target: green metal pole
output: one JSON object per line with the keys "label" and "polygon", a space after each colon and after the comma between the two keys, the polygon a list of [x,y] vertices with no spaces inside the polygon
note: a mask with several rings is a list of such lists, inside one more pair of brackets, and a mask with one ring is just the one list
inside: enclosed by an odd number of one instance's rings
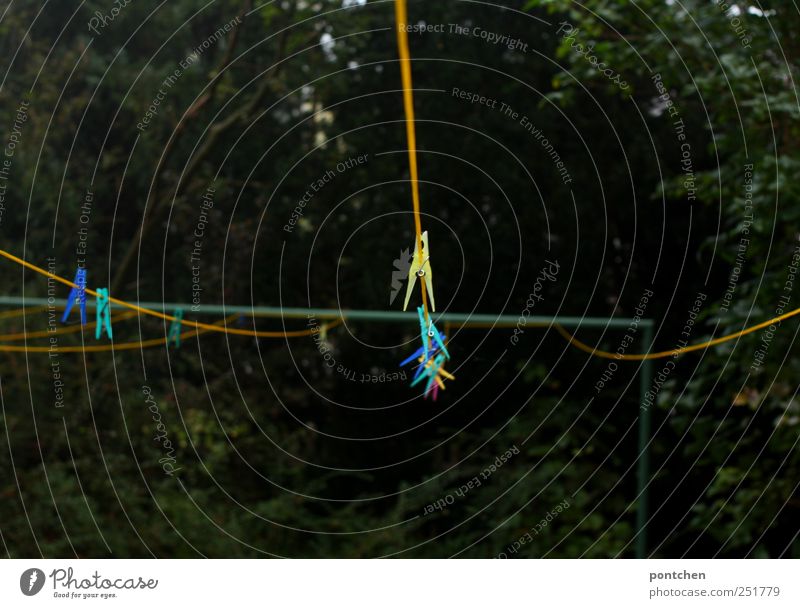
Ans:
{"label": "green metal pole", "polygon": [[[187,319],[194,315],[225,315],[237,313],[250,316],[260,316],[278,318],[301,318],[336,319],[343,317],[348,320],[364,320],[386,322],[417,322],[418,317],[416,312],[344,309],[332,309],[235,305],[194,305],[186,303],[132,301],[139,306],[170,315],[176,308],[182,308]],[[560,317],[530,316],[523,320],[519,316],[491,314],[451,313],[432,314],[434,321],[439,322],[463,323],[467,322],[512,327],[524,322],[528,327],[534,324],[547,325],[554,323],[569,327],[622,328],[630,326],[631,319],[622,318]],[[18,306],[22,307],[53,306],[63,307],[66,303],[66,299],[51,299],[35,297],[22,297],[0,296],[0,306]],[[94,307],[94,298],[87,298],[87,307]]]}
{"label": "green metal pole", "polygon": [[[651,405],[645,406],[645,395],[652,385],[653,377],[653,370],[652,361],[646,359],[642,364],[640,372],[640,385],[638,429],[638,447],[637,492],[638,498],[636,520],[636,558],[641,559],[647,558],[647,542],[648,490],[650,469],[648,445],[650,441],[651,427]],[[643,327],[643,341],[645,352],[651,349],[653,341],[653,330],[652,321]]]}
{"label": "green metal pole", "polygon": [[[224,314],[241,313],[246,315],[285,318],[340,318],[389,322],[414,322],[417,318],[416,313],[395,311],[332,309],[323,309],[229,305],[194,305],[183,303],[149,302],[138,301],[137,305],[154,310],[169,313],[178,308],[184,309],[189,314]],[[636,558],[645,558],[647,554],[647,541],[646,528],[648,508],[649,456],[647,447],[650,440],[651,424],[650,406],[644,407],[645,395],[653,381],[652,361],[643,361],[640,372],[640,389],[639,404],[637,488],[638,493],[636,523]],[[625,328],[630,326],[632,320],[623,318],[571,317],[531,317],[527,318],[526,325],[559,323],[564,326],[579,327]],[[482,323],[500,326],[513,326],[521,322],[519,318],[510,315],[450,313],[442,313],[435,317],[437,321]],[[67,300],[29,297],[0,296],[0,306],[21,306],[25,307],[50,306],[63,306]],[[644,346],[648,349],[653,345],[653,320],[641,319]],[[94,302],[89,300],[86,307],[94,307]]]}

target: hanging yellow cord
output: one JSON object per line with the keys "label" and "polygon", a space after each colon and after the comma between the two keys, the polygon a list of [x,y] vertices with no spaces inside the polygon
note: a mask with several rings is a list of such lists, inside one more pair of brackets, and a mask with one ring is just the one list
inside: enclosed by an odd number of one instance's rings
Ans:
{"label": "hanging yellow cord", "polygon": [[[257,331],[233,328],[182,319],[139,306],[113,297],[109,297],[110,302],[146,315],[165,320],[178,322],[182,325],[196,329],[204,329],[208,331],[227,334],[269,338],[278,337],[291,337],[311,334],[313,330],[301,330],[294,332]],[[54,274],[1,249],[0,255],[41,275],[52,279],[72,288],[81,289],[78,285],[69,280]],[[86,293],[96,297],[98,293],[88,288],[84,288]],[[342,321],[338,319],[336,323],[329,323],[327,327],[332,327]]]}
{"label": "hanging yellow cord", "polygon": [[[601,350],[586,344],[578,339],[559,324],[555,323],[553,325],[557,332],[573,346],[584,352],[599,358],[629,361],[640,361],[666,358],[706,349],[738,338],[755,332],[800,314],[799,308],[737,332],[704,342],[670,350],[639,354],[622,354]],[[478,322],[474,323],[466,322],[467,323],[448,324],[448,328],[454,326],[458,328],[484,328],[491,329],[496,328],[511,327],[516,324]],[[528,326],[535,327],[548,327],[551,323],[529,323]]]}
{"label": "hanging yellow cord", "polygon": [[[426,254],[422,249],[422,234],[419,190],[413,94],[410,56],[407,33],[407,13],[406,0],[396,0],[395,4],[397,39],[403,88],[403,95],[409,162],[413,209],[418,257],[418,261],[421,265]],[[426,292],[425,277],[420,275],[420,284],[424,314],[427,322],[429,316]]]}
{"label": "hanging yellow cord", "polygon": [[[61,346],[57,348],[57,353],[122,351],[161,346],[167,343],[167,337],[148,340],[114,344],[75,346]],[[0,352],[53,352],[52,348],[48,346],[44,347],[0,345]],[[311,335],[316,330],[299,330],[291,332],[273,332],[277,335],[271,337],[294,337]],[[208,333],[209,329],[199,329],[181,333],[181,340]],[[215,323],[219,325],[236,320],[240,315],[235,314]],[[337,320],[326,324],[329,329],[340,324],[342,320]]]}
{"label": "hanging yellow cord", "polygon": [[41,311],[47,310],[47,305],[42,306],[29,308],[22,308],[4,312],[0,312],[0,319],[12,318],[25,315],[26,314],[30,315],[36,312]]}
{"label": "hanging yellow cord", "polygon": [[800,308],[798,308],[748,328],[704,342],[670,350],[651,353],[637,354],[620,354],[596,349],[582,342],[559,325],[555,325],[557,331],[571,344],[577,348],[594,356],[602,358],[632,361],[640,361],[666,358],[706,349],[738,338],[755,332],[800,314]]}
{"label": "hanging yellow cord", "polygon": [[[167,337],[149,340],[112,344],[73,346],[60,346],[56,349],[58,353],[92,352],[122,351],[162,346],[168,342]],[[53,352],[54,349],[49,346],[22,346],[0,345],[0,352]],[[269,337],[295,337],[312,335],[317,329],[309,329],[287,332],[271,332],[276,335]],[[195,329],[181,334],[181,340],[208,333],[209,329]],[[220,321],[214,322],[215,327],[235,320],[240,316],[237,312]],[[341,324],[342,320],[338,319],[323,325],[328,329]],[[135,316],[136,312],[122,313],[127,317]],[[90,324],[86,326],[76,326],[77,329],[88,328]],[[40,332],[33,332],[29,337]],[[49,336],[53,332],[47,332]]]}
{"label": "hanging yellow cord", "polygon": [[[72,346],[59,346],[56,350],[49,346],[36,347],[32,346],[18,346],[0,345],[0,352],[55,352],[59,353],[90,352],[100,352],[132,350],[157,346],[161,346],[167,343],[168,338],[158,338],[149,340],[115,344],[90,345]],[[196,335],[200,335],[209,331],[204,329],[202,330],[192,330],[181,334],[181,339],[187,339]],[[218,325],[235,320],[239,315],[235,314],[215,323],[215,325]]]}

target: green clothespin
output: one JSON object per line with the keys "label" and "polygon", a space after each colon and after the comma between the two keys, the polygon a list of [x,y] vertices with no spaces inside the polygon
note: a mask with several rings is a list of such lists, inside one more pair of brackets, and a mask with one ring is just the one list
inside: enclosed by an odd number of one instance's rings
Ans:
{"label": "green clothespin", "polygon": [[180,337],[182,329],[182,322],[184,315],[183,309],[179,308],[174,311],[174,318],[169,329],[167,341],[167,349],[173,342],[176,348],[180,348]]}
{"label": "green clothespin", "polygon": [[97,288],[96,315],[96,328],[95,337],[99,340],[102,334],[104,327],[109,339],[113,339],[110,315],[110,304],[108,288]]}

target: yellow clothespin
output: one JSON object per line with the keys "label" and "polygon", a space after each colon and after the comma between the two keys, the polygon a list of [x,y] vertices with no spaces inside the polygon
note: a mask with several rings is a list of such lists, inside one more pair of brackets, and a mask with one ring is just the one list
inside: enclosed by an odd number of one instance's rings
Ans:
{"label": "yellow clothespin", "polygon": [[[443,391],[445,388],[442,378],[449,380],[455,380],[455,377],[444,369],[443,365],[444,361],[443,360],[435,371],[434,379]],[[429,359],[426,368],[427,366],[432,374],[434,370],[430,368],[436,365],[433,359]]]}
{"label": "yellow clothespin", "polygon": [[430,261],[430,251],[428,241],[428,233],[426,231],[421,234],[422,252],[419,248],[420,242],[415,243],[415,248],[411,265],[409,269],[407,289],[404,306],[404,310],[406,310],[417,278],[419,276],[424,283],[430,300],[431,311],[435,311],[432,269]]}

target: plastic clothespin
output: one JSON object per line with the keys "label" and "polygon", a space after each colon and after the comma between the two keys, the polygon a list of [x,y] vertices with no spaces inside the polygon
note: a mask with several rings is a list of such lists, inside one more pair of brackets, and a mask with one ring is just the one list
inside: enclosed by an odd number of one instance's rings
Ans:
{"label": "plastic clothespin", "polygon": [[421,376],[426,375],[432,362],[432,358],[425,359],[423,356],[418,359],[419,364],[412,380],[412,387]]}
{"label": "plastic clothespin", "polygon": [[445,389],[443,379],[455,380],[455,377],[444,369],[445,357],[443,354],[439,354],[434,359],[430,359],[420,367],[417,374],[411,384],[412,388],[424,378],[428,379],[424,393],[426,395],[430,392],[434,384],[443,390]]}
{"label": "plastic clothespin", "polygon": [[181,322],[184,316],[184,312],[182,308],[177,308],[174,313],[174,319],[173,319],[169,329],[167,341],[167,349],[172,344],[174,344],[176,348],[180,348],[181,339],[180,339],[182,328]]}
{"label": "plastic clothespin", "polygon": [[66,323],[74,305],[77,304],[79,305],[81,319],[81,325],[87,324],[86,311],[86,269],[78,267],[73,283],[79,287],[72,287],[70,292],[62,319],[62,323]]}
{"label": "plastic clothespin", "polygon": [[430,383],[424,394],[424,398],[432,397],[435,402],[437,400],[438,394],[439,389],[446,390],[443,382],[439,376],[435,377],[435,382]]}
{"label": "plastic clothespin", "polygon": [[422,373],[425,369],[428,360],[424,354],[424,347],[420,347],[418,350],[406,359],[401,362],[400,365],[402,367],[410,363],[416,359],[419,363],[419,364],[415,373],[412,380],[416,380]]}
{"label": "plastic clothespin", "polygon": [[429,321],[428,335],[431,340],[431,343],[435,342],[437,346],[444,354],[449,361],[450,355],[444,343],[443,338],[441,334],[435,326],[432,321]]}
{"label": "plastic clothespin", "polygon": [[432,385],[437,384],[443,387],[443,383],[439,377],[439,373],[443,365],[445,360],[444,356],[440,354],[436,357],[431,366],[428,383],[425,390],[426,395],[431,389]]}
{"label": "plastic clothespin", "polygon": [[423,378],[427,378],[429,382],[426,386],[426,392],[430,386],[430,382],[437,374],[439,368],[443,361],[443,355],[438,355],[434,358],[430,358],[421,365],[419,370],[411,384],[412,387],[419,383]]}
{"label": "plastic clothespin", "polygon": [[419,365],[410,385],[412,387],[419,383],[422,379],[427,377],[430,375],[431,369],[434,359],[431,357],[427,358],[422,354],[418,359],[420,365]]}
{"label": "plastic clothespin", "polygon": [[110,302],[107,288],[97,288],[96,317],[96,331],[95,333],[96,339],[100,339],[104,328],[110,340],[113,338],[110,316]]}
{"label": "plastic clothespin", "polygon": [[418,371],[418,373],[412,381],[410,385],[412,387],[416,386],[422,379],[430,376],[430,369],[428,365],[421,365]]}
{"label": "plastic clothespin", "polygon": [[420,323],[420,329],[424,347],[426,351],[440,349],[449,361],[450,355],[444,343],[442,335],[438,330],[429,317],[426,325],[423,307],[418,307],[418,312]]}
{"label": "plastic clothespin", "polygon": [[416,359],[423,357],[424,351],[424,347],[420,347],[417,351],[399,364],[401,367],[406,365]]}
{"label": "plastic clothespin", "polygon": [[[406,310],[417,278],[420,277],[425,286],[430,300],[431,310],[435,311],[435,305],[432,270],[430,259],[430,251],[428,241],[428,234],[426,230],[416,243],[411,265],[409,269],[407,288],[404,306],[403,310]],[[420,239],[422,244],[422,252],[420,249]]]}

